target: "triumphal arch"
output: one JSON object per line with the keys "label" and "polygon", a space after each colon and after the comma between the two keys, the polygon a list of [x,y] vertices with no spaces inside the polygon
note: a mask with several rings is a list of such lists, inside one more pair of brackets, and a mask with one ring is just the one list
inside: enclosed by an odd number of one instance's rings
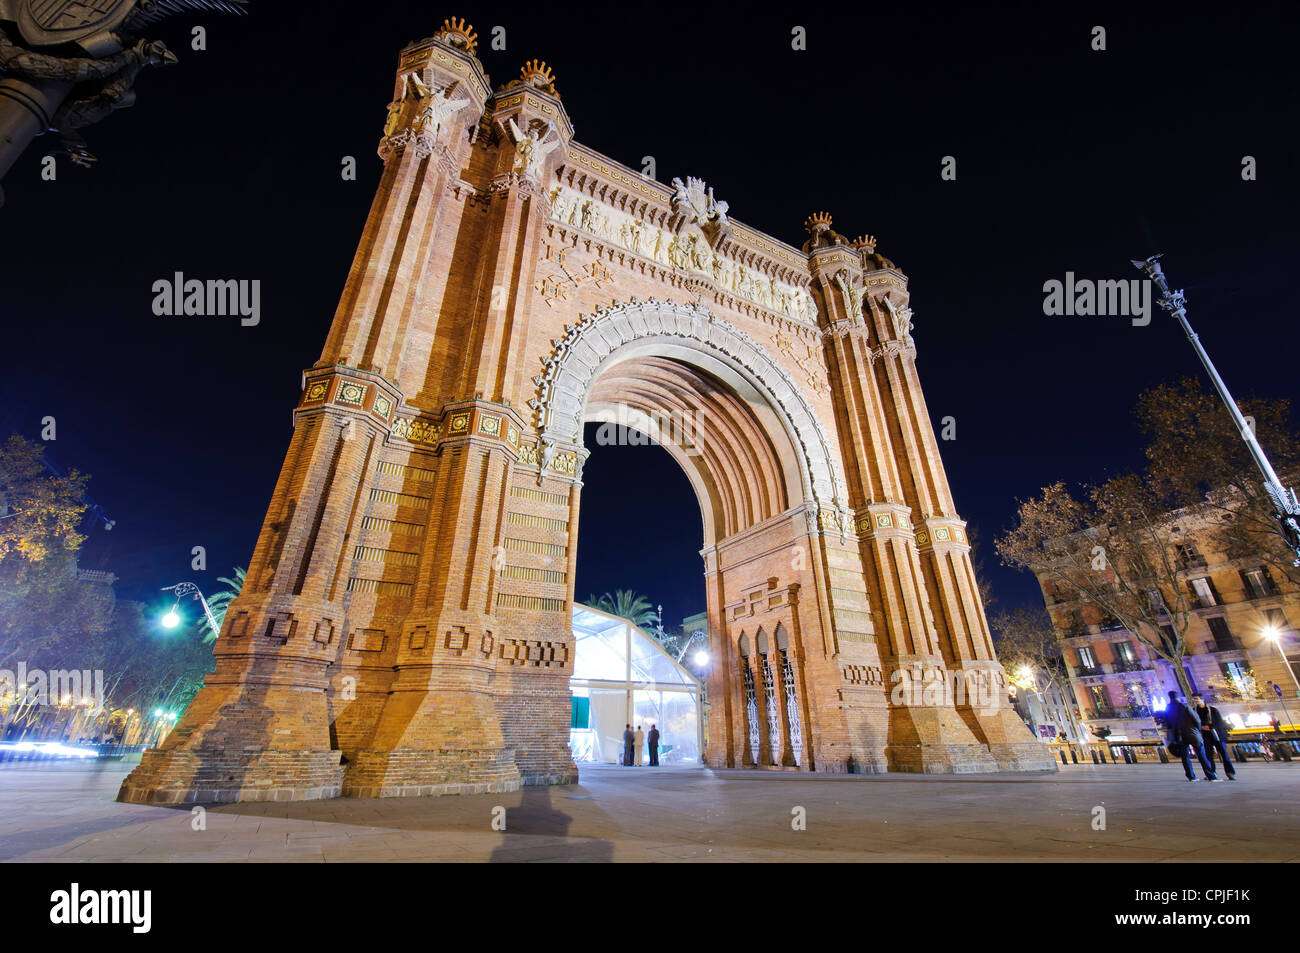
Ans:
{"label": "triumphal arch", "polygon": [[824,212],[810,216],[800,249],[737,222],[711,188],[693,177],[662,184],[578,143],[551,70],[535,60],[494,92],[475,54],[475,34],[463,21],[447,21],[436,35],[403,50],[381,146],[383,177],[320,360],[305,372],[290,445],[239,597],[230,607],[215,648],[216,668],[170,735],[123,783],[123,801],[166,802],[481,792],[576,780],[568,742],[573,645],[571,618],[587,421],[619,419],[658,437],[684,468],[702,506],[710,647],[708,764],[838,772],[977,772],[1048,769],[1054,765],[1012,710],[919,381],[907,278],[868,238],[844,239]]}

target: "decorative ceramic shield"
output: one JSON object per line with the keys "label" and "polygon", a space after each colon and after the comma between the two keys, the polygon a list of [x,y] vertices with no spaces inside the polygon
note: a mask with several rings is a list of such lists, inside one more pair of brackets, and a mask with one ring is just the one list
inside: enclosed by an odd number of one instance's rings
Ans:
{"label": "decorative ceramic shield", "polygon": [[67,43],[75,43],[115,29],[128,18],[137,5],[138,0],[19,0],[18,25],[24,40],[32,46],[52,46]]}

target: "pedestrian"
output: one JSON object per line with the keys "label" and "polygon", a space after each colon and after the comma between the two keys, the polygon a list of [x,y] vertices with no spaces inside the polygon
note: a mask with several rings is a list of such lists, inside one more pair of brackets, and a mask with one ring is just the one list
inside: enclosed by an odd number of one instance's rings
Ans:
{"label": "pedestrian", "polygon": [[1202,735],[1209,763],[1213,766],[1215,751],[1219,753],[1229,780],[1235,780],[1236,770],[1226,748],[1227,736],[1226,726],[1219,709],[1209,705],[1199,692],[1192,696],[1194,704],[1194,710],[1200,719]]}
{"label": "pedestrian", "polygon": [[623,735],[624,749],[622,762],[624,766],[631,766],[633,762],[633,756],[634,736],[632,730],[631,725],[627,724]]}
{"label": "pedestrian", "polygon": [[635,766],[643,766],[644,741],[645,735],[640,725],[638,725],[634,734],[634,742]]}
{"label": "pedestrian", "polygon": [[1167,742],[1170,752],[1181,758],[1188,782],[1196,779],[1191,763],[1192,754],[1196,755],[1207,781],[1218,781],[1213,767],[1206,756],[1199,718],[1179,697],[1175,690],[1169,692],[1169,702],[1164,715],[1164,722],[1168,733]]}
{"label": "pedestrian", "polygon": [[660,733],[657,728],[657,725],[653,723],[647,737],[649,748],[649,766],[659,766],[659,745]]}

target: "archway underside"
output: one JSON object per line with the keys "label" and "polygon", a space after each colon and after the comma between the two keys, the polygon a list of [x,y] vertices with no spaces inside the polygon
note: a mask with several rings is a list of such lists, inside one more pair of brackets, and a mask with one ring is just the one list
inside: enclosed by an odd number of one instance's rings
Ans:
{"label": "archway underside", "polygon": [[[750,404],[730,386],[708,372],[679,360],[649,356],[628,358],[604,370],[590,392],[584,420],[618,423],[640,432],[662,446],[683,467],[699,499],[704,520],[704,543],[706,547],[783,513],[792,505],[792,486],[786,475],[793,450],[786,439],[783,455]],[[793,491],[799,492],[797,479]]]}

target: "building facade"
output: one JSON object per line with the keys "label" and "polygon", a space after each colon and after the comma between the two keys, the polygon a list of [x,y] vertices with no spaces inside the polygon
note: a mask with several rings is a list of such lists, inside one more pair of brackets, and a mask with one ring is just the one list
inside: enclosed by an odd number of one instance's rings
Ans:
{"label": "building facade", "polygon": [[1096,740],[1086,729],[1079,714],[1072,686],[1068,683],[1061,685],[1049,679],[1044,671],[1028,673],[1018,673],[1013,680],[1013,705],[1030,730],[1040,742],[1050,742],[1062,738],[1072,744],[1087,744]]}
{"label": "building facade", "polygon": [[[1177,572],[1191,604],[1185,663],[1189,684],[1220,709],[1231,728],[1268,730],[1274,717],[1283,725],[1296,725],[1300,709],[1300,695],[1287,663],[1300,672],[1300,592],[1283,574],[1260,558],[1228,558],[1204,517],[1181,517],[1170,520],[1168,530],[1179,543]],[[1156,718],[1166,707],[1169,690],[1182,691],[1171,667],[1118,622],[1108,618],[1097,606],[1082,603],[1069,587],[1045,572],[1037,576],[1069,670],[1070,684],[1087,727],[1109,729],[1109,739],[1154,739],[1164,736]],[[1173,630],[1165,627],[1166,639],[1173,639]]]}
{"label": "building facade", "polygon": [[[1011,709],[919,381],[907,278],[868,238],[846,240],[823,212],[810,217],[799,249],[735,221],[701,180],[657,182],[579,143],[550,69],[534,60],[495,92],[475,55],[476,37],[463,21],[446,21],[441,31],[403,50],[380,150],[386,168],[320,360],[305,372],[290,445],[240,598],[232,604],[215,650],[217,668],[169,738],[124,783],[121,798],[134,801],[365,796],[496,790],[576,779],[568,744],[573,643],[570,622],[587,421],[619,421],[656,439],[682,464],[701,502],[710,640],[708,761],[715,766],[792,766],[815,771],[985,771],[1052,767]],[[975,705],[968,698],[890,697],[902,671],[978,685],[1001,703]]]}

